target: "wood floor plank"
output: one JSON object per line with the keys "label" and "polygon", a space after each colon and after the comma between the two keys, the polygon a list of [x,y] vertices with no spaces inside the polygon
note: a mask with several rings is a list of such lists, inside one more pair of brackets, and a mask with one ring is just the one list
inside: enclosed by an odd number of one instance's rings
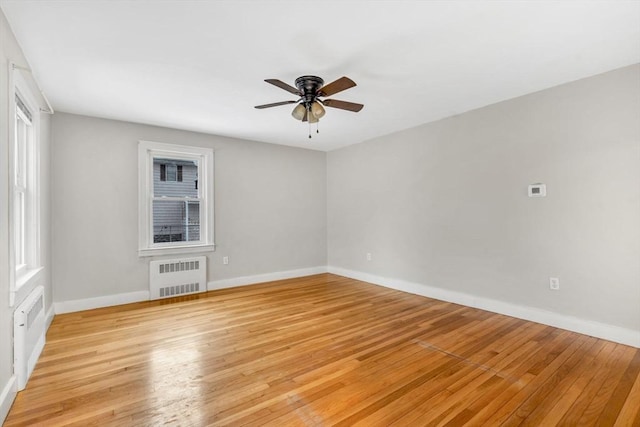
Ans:
{"label": "wood floor plank", "polygon": [[[552,393],[547,400],[547,404],[543,406],[542,410],[545,413],[538,415],[539,421],[539,425],[557,425],[567,412],[574,404],[580,394],[596,373],[596,369],[598,369],[598,363],[595,362],[597,355],[605,348],[605,342],[599,339],[591,348],[587,354],[583,354],[581,360],[573,374],[567,376],[563,382],[565,386],[569,384],[568,388],[564,388],[562,393]],[[529,420],[532,422],[537,418],[533,417]],[[541,412],[536,407],[535,411]]]}
{"label": "wood floor plank", "polygon": [[[566,413],[560,421],[560,424],[572,425],[578,425],[584,413],[594,413],[598,408],[592,406],[593,399],[599,392],[607,378],[618,365],[618,361],[622,353],[618,344],[608,342],[605,346],[606,349],[599,354],[597,360],[597,369],[595,374],[588,383],[581,391],[578,397],[572,406],[568,409]],[[595,422],[594,418],[591,422]]]}
{"label": "wood floor plank", "polygon": [[405,293],[330,274],[310,276],[157,301],[144,302],[56,316],[47,334],[47,344],[26,389],[18,394],[4,425],[8,426],[155,426],[159,425],[220,426],[300,426],[545,425],[640,426],[640,350],[535,323]]}
{"label": "wood floor plank", "polygon": [[607,376],[589,405],[584,411],[580,420],[581,424],[597,424],[606,420],[601,420],[601,416],[605,411],[610,419],[609,423],[613,424],[617,415],[619,408],[612,407],[610,400],[616,388],[621,382],[622,377],[633,355],[629,348],[625,346],[619,345],[620,355],[615,364],[609,371]]}
{"label": "wood floor plank", "polygon": [[638,376],[635,381],[626,400],[625,401],[621,410],[619,413],[614,426],[618,427],[627,426],[640,426],[640,404],[637,403],[640,401],[640,376]]}
{"label": "wood floor plank", "polygon": [[620,380],[617,382],[616,387],[609,400],[604,406],[601,414],[597,422],[602,425],[610,425],[614,424],[633,386],[634,382],[638,377],[640,372],[640,349],[638,349],[633,352],[634,356],[624,372]]}

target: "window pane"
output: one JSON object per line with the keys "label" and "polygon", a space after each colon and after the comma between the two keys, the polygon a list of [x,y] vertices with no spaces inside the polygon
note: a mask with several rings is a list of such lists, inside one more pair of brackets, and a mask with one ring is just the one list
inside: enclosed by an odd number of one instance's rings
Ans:
{"label": "window pane", "polygon": [[[198,165],[196,161],[164,158],[153,158],[153,179],[154,197],[185,197],[198,198],[197,182],[198,172]],[[163,178],[161,172],[164,169],[164,176]]]}
{"label": "window pane", "polygon": [[[28,245],[32,243],[27,241],[27,224],[26,220],[29,207],[27,201],[26,192],[29,191],[27,179],[28,172],[27,153],[31,124],[20,114],[16,111],[16,119],[13,166],[14,174],[13,192],[14,190],[13,211],[14,251],[16,269],[24,266],[28,261],[26,257],[27,249]],[[17,105],[16,108],[21,107],[24,115],[29,112],[23,104]]]}
{"label": "window pane", "polygon": [[27,124],[23,121],[21,117],[17,116],[16,119],[14,159],[14,169],[15,173],[14,180],[15,185],[21,187],[26,187],[26,164],[27,158],[26,154],[27,136]]}
{"label": "window pane", "polygon": [[200,201],[153,200],[153,233],[154,243],[183,242],[200,241]]}
{"label": "window pane", "polygon": [[177,165],[175,164],[167,164],[167,168],[166,171],[167,175],[166,177],[166,181],[173,181],[173,182],[177,181]]}
{"label": "window pane", "polygon": [[20,192],[15,192],[14,199],[14,241],[15,261],[15,265],[18,266],[25,264],[25,252],[24,248],[25,232],[25,202],[24,193]]}

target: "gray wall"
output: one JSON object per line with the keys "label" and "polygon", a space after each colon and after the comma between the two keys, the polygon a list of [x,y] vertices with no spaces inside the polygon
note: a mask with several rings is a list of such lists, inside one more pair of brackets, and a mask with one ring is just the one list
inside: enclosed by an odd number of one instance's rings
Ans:
{"label": "gray wall", "polygon": [[[9,133],[9,111],[9,104],[15,101],[9,98],[9,80],[8,69],[10,61],[25,68],[29,66],[3,14],[0,10],[0,207],[0,277],[0,394],[4,390],[13,374],[13,307],[9,307],[10,297],[9,271],[12,267],[9,260],[9,224],[8,219],[9,187],[10,183],[8,149],[12,137]],[[50,116],[42,113],[40,119],[41,131],[39,136],[40,142],[40,173],[41,177],[40,196],[40,256],[41,264],[44,268],[35,279],[26,284],[20,293],[24,297],[34,286],[43,285],[45,290],[45,309],[48,313],[52,306],[51,269],[51,236],[50,213],[51,200],[50,177]],[[37,97],[39,92],[29,73],[22,73]],[[0,423],[3,415],[0,414]],[[22,301],[16,301],[16,305]]]}
{"label": "gray wall", "polygon": [[[61,113],[56,113],[53,122],[53,180],[55,199],[53,204],[55,301],[65,301],[148,290],[148,258],[138,258],[137,151],[138,140],[208,147],[215,149],[215,230],[216,252],[209,253],[208,280],[211,281],[326,265],[326,154],[321,152],[233,139],[170,129]],[[230,256],[230,265],[222,265],[222,256]]]}
{"label": "gray wall", "polygon": [[[330,266],[432,286],[633,329],[640,330],[640,66],[635,65],[508,101],[328,153],[328,257]],[[546,183],[547,198],[527,198],[527,184]],[[560,277],[560,291],[549,291],[549,277]],[[372,261],[366,261],[366,252],[372,253]]]}

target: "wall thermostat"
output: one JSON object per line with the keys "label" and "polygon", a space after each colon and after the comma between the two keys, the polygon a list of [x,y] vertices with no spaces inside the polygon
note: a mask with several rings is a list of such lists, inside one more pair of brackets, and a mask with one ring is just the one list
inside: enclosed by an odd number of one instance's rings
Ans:
{"label": "wall thermostat", "polygon": [[546,195],[546,184],[537,183],[536,184],[532,184],[528,186],[528,196],[531,197],[545,197]]}

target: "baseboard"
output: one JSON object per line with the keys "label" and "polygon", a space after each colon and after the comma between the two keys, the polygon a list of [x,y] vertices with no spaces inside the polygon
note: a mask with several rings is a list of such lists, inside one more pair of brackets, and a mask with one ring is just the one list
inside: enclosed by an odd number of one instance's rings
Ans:
{"label": "baseboard", "polygon": [[53,304],[52,305],[46,314],[45,323],[45,331],[48,331],[49,327],[50,327],[55,315],[55,312]]}
{"label": "baseboard", "polygon": [[[64,301],[54,303],[54,310],[55,314],[60,314],[105,307],[149,300],[149,291],[138,291],[127,293],[119,294],[83,299]],[[247,285],[271,281],[305,276],[327,272],[327,266],[316,267],[285,271],[249,276],[245,276],[208,282],[207,285],[207,290],[213,290]]]}
{"label": "baseboard", "polygon": [[326,266],[320,266],[308,268],[300,269],[269,273],[249,276],[245,276],[208,282],[207,290],[215,290],[248,285],[278,280],[281,280],[318,274],[325,273],[328,271]]}
{"label": "baseboard", "polygon": [[0,425],[2,425],[7,416],[15,398],[17,393],[16,386],[16,376],[14,375],[9,378],[0,395]]}
{"label": "baseboard", "polygon": [[99,308],[149,300],[149,291],[138,291],[136,292],[124,293],[91,298],[56,302],[54,304],[55,314],[60,314]]}
{"label": "baseboard", "polygon": [[640,348],[640,331],[620,327],[539,309],[472,295],[392,278],[378,276],[362,272],[336,267],[328,266],[328,272],[339,275],[402,291],[414,294],[476,308],[535,322],[631,346]]}

